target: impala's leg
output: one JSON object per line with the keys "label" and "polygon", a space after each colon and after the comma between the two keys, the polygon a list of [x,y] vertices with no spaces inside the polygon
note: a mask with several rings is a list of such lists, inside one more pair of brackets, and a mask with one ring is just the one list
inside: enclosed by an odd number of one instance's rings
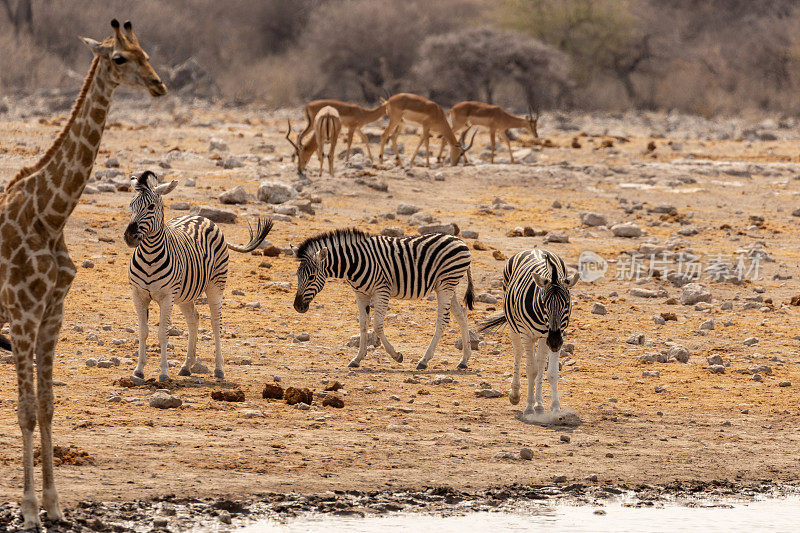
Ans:
{"label": "impala's leg", "polygon": [[422,133],[420,137],[419,141],[413,153],[410,161],[409,166],[414,166],[414,161],[419,150],[423,143],[427,138],[429,131],[427,127],[423,126]]}
{"label": "impala's leg", "polygon": [[501,133],[501,136],[505,141],[507,145],[509,153],[511,165],[515,163],[512,150],[510,143],[510,140],[507,134],[504,130],[501,130],[500,135]]}
{"label": "impala's leg", "polygon": [[317,150],[317,155],[320,165],[319,172],[319,176],[322,176],[323,172],[324,160],[324,140],[320,140],[318,143]]}
{"label": "impala's leg", "polygon": [[531,415],[542,410],[541,401],[537,402],[536,381],[542,382],[538,374],[538,367],[535,360],[535,342],[529,333],[525,333],[522,337],[522,342],[523,348],[526,358],[526,370],[528,383],[527,398],[527,404],[523,416]]}
{"label": "impala's leg", "polygon": [[454,293],[454,288],[442,288],[437,291],[437,315],[434,335],[424,357],[418,362],[417,369],[422,370],[427,369],[429,361],[432,357],[445,328],[449,324],[450,316],[450,308]]}
{"label": "impala's leg", "polygon": [[494,163],[495,147],[496,133],[494,129],[491,129],[490,132],[491,154],[491,161],[492,165]]}
{"label": "impala's leg", "polygon": [[557,352],[553,352],[548,349],[547,376],[551,389],[551,412],[556,412],[560,411],[560,399],[558,390],[559,370],[559,362],[560,348]]}
{"label": "impala's leg", "polygon": [[215,340],[215,367],[214,376],[219,379],[224,380],[223,359],[221,351],[221,318],[222,296],[222,289],[213,284],[207,289],[206,293],[208,300],[213,333]]}
{"label": "impala's leg", "polygon": [[[338,132],[336,132],[336,135],[331,139],[330,144],[330,150],[328,156],[329,168],[329,172],[332,177],[334,174],[334,167],[335,149],[337,144],[338,138]],[[352,138],[352,134],[350,134],[350,138]]]}
{"label": "impala's leg", "polygon": [[188,328],[188,345],[186,357],[183,365],[178,374],[180,376],[190,376],[192,367],[194,366],[196,359],[196,349],[198,333],[199,314],[193,302],[190,301],[180,304],[180,309],[186,320]]}
{"label": "impala's leg", "polygon": [[346,136],[347,143],[346,154],[346,162],[349,161],[351,146],[354,132],[353,128],[348,128],[348,130]]}
{"label": "impala's leg", "polygon": [[369,312],[370,296],[363,293],[356,293],[356,301],[358,306],[360,335],[359,342],[359,348],[357,356],[350,362],[348,366],[354,368],[359,367],[361,362],[366,355],[368,338],[367,337],[369,322]]}
{"label": "impala's leg", "polygon": [[358,132],[360,137],[366,148],[368,156],[370,160],[373,160],[371,153],[369,140],[359,127]]}
{"label": "impala's leg", "polygon": [[462,369],[466,369],[471,353],[469,329],[467,317],[467,313],[465,309],[458,300],[456,295],[454,292],[452,299],[452,310],[461,332],[463,345],[462,348],[462,359],[457,368]]}
{"label": "impala's leg", "polygon": [[138,351],[139,352],[137,365],[133,373],[134,377],[144,379],[144,369],[147,359],[147,341],[149,333],[149,327],[148,323],[149,317],[149,312],[150,296],[146,293],[134,289],[133,294],[133,299],[138,319],[138,338],[139,342]]}
{"label": "impala's leg", "polygon": [[391,136],[392,143],[393,149],[395,153],[395,159],[398,164],[401,162],[399,150],[397,143],[397,140],[400,133],[400,129],[403,124],[401,120],[399,124],[395,128]]}
{"label": "impala's leg", "polygon": [[440,149],[437,155],[437,163],[439,163],[442,161],[442,157],[444,149],[446,145],[446,142],[444,136],[443,136],[441,140]]}
{"label": "impala's leg", "polygon": [[399,118],[395,118],[390,112],[389,117],[389,123],[381,136],[381,140],[379,158],[380,163],[383,163],[384,150],[386,141],[391,137],[397,160],[399,160],[399,155],[397,151],[396,140],[392,135],[400,122]]}
{"label": "impala's leg", "polygon": [[389,342],[385,335],[384,328],[384,319],[388,310],[389,294],[388,290],[377,291],[373,298],[374,310],[374,329],[387,352],[396,362],[403,362],[403,355],[395,350],[395,349]]}
{"label": "impala's leg", "polygon": [[429,159],[430,153],[430,136],[426,136],[425,139],[425,149],[426,167],[430,168],[430,163]]}
{"label": "impala's leg", "polygon": [[168,371],[167,352],[167,333],[171,323],[171,316],[173,304],[172,295],[158,302],[160,310],[158,338],[161,352],[160,373],[158,379],[159,382],[163,382],[169,379]]}
{"label": "impala's leg", "polygon": [[520,393],[521,384],[520,381],[520,371],[521,361],[524,350],[520,334],[509,328],[509,334],[514,354],[514,360],[511,387],[509,394],[509,400],[511,404],[515,405],[519,403],[521,394]]}

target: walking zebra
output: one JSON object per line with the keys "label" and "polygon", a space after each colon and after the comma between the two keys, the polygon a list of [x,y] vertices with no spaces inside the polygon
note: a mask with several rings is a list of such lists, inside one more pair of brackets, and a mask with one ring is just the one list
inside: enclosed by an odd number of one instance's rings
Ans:
{"label": "walking zebra", "polygon": [[[503,312],[487,319],[480,327],[480,331],[493,331],[507,323],[514,352],[514,366],[509,401],[516,406],[520,399],[520,367],[522,355],[526,353],[528,386],[527,405],[523,415],[543,412],[542,381],[545,368],[551,388],[551,411],[556,412],[560,410],[560,402],[558,393],[559,355],[563,341],[563,332],[568,326],[571,309],[570,288],[577,284],[579,273],[568,278],[564,261],[551,252],[536,249],[517,253],[509,259],[504,270],[504,291]],[[538,348],[534,345],[538,339]]]}
{"label": "walking zebra", "polygon": [[175,218],[165,223],[162,196],[172,191],[177,185],[177,181],[159,185],[157,176],[148,170],[137,177],[132,177],[132,184],[137,194],[131,203],[131,221],[124,233],[125,242],[135,249],[130,261],[129,276],[139,324],[139,358],[133,376],[143,379],[148,333],[149,303],[155,299],[160,309],[158,338],[161,352],[160,382],[169,379],[166,353],[167,335],[173,304],[178,304],[187,322],[189,333],[187,356],[178,375],[189,376],[195,363],[199,316],[194,303],[204,291],[208,300],[215,343],[215,378],[224,379],[220,337],[221,305],[228,269],[228,249],[243,253],[251,252],[263,242],[272,227],[272,221],[259,219],[256,233],[250,232],[250,242],[243,247],[227,244],[219,227],[205,217],[190,215]]}
{"label": "walking zebra", "polygon": [[455,289],[466,273],[467,287],[464,302],[469,309],[473,308],[474,293],[470,265],[470,253],[466,244],[457,237],[440,234],[431,234],[401,238],[371,235],[355,229],[343,229],[317,235],[306,240],[294,251],[299,262],[297,291],[293,306],[297,312],[305,313],[316,294],[321,291],[328,277],[347,280],[355,291],[359,314],[360,336],[358,355],[347,366],[358,368],[367,351],[367,333],[370,305],[375,309],[374,329],[386,350],[395,361],[401,362],[403,358],[386,339],[383,324],[390,298],[407,299],[421,299],[433,291],[437,294],[438,311],[434,336],[423,358],[418,362],[417,369],[426,369],[449,320],[451,306],[461,331],[463,344],[463,357],[457,368],[466,369],[471,352],[466,311],[456,297]]}

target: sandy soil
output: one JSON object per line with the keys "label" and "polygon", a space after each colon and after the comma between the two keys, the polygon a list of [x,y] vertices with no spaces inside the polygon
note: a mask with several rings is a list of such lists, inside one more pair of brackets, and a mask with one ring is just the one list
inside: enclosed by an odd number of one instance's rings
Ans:
{"label": "sandy soil", "polygon": [[[150,387],[123,388],[118,381],[133,372],[137,325],[127,283],[128,249],[122,239],[131,192],[86,194],[67,226],[67,241],[76,265],[91,258],[95,268],[80,268],[69,297],[54,376],[64,384],[56,389],[55,443],[89,455],[57,467],[57,483],[67,507],[82,500],[113,501],[162,496],[250,498],[266,492],[397,489],[444,485],[467,491],[512,483],[581,482],[594,474],[599,484],[663,484],[673,481],[800,482],[800,354],[797,347],[798,308],[788,304],[796,289],[800,229],[791,212],[798,207],[798,124],[752,123],[742,119],[710,122],[692,117],[628,115],[544,117],[540,130],[554,147],[533,146],[534,163],[422,168],[347,169],[339,159],[335,178],[316,178],[305,190],[320,199],[315,215],[277,222],[269,238],[279,248],[324,230],[355,225],[370,232],[396,225],[415,235],[406,215],[387,221],[399,203],[416,204],[439,219],[478,232],[485,249],[472,251],[477,292],[497,291],[504,262],[493,257],[543,245],[543,237],[507,237],[507,231],[519,226],[566,231],[571,242],[545,245],[574,265],[584,249],[612,259],[645,243],[665,244],[680,228],[697,227],[698,235],[680,237],[677,250],[727,255],[760,241],[775,262],[761,262],[761,280],[740,285],[702,280],[714,295],[710,306],[680,306],[681,289],[660,278],[637,284],[609,277],[573,288],[574,310],[566,341],[574,345],[574,354],[564,354],[560,385],[563,405],[579,414],[583,424],[569,429],[523,424],[506,396],[489,400],[475,395],[482,382],[507,393],[512,360],[506,332],[487,337],[466,371],[458,372],[455,325],[446,334],[427,372],[414,370],[432,335],[435,302],[392,302],[386,330],[407,360],[395,364],[382,349],[371,351],[358,371],[345,368],[357,349],[344,346],[358,328],[352,289],[332,280],[304,316],[293,311],[295,259],[233,254],[223,314],[227,383],[180,378],[169,385],[185,401],[180,408],[162,411],[148,406]],[[299,120],[299,110],[282,112],[141,100],[116,106],[95,169],[115,155],[124,173],[145,167],[182,182],[168,202],[219,205],[216,196],[238,184],[254,195],[261,179],[291,183],[296,179],[283,136],[286,115]],[[1,116],[0,175],[6,178],[45,149],[64,119],[32,105]],[[0,500],[16,501],[21,495],[20,438],[15,414],[16,382],[13,364],[1,364],[0,379]],[[277,375],[285,385],[322,390],[327,380],[344,383],[344,409],[323,408],[318,398],[307,412],[261,396],[261,389]],[[599,211],[611,222],[635,221],[647,234],[633,239],[614,237],[608,229],[581,227],[579,211]],[[247,241],[246,221],[271,209],[255,200],[243,206],[228,206],[240,214],[239,223],[222,226],[229,241]],[[233,155],[252,155],[241,168],[223,170],[208,147],[212,136],[226,140]],[[668,349],[673,341],[692,351],[689,363],[640,363],[643,353]],[[247,397],[243,404],[211,400],[212,389],[239,386]],[[736,370],[766,363],[773,371],[759,383]],[[148,378],[157,376],[155,317],[152,313]],[[87,358],[121,357],[118,368],[86,368]],[[710,374],[706,357],[719,354],[729,366],[724,374]],[[632,287],[666,290],[667,297],[638,298],[628,294]],[[479,302],[469,318],[473,325],[498,307]],[[186,336],[172,337],[175,360],[183,360]],[[199,355],[210,365],[214,346],[209,340],[199,342]],[[512,210],[487,210],[496,196],[517,207]],[[677,214],[665,215],[647,211],[663,203],[676,207]],[[673,311],[678,319],[658,326],[651,317]],[[626,214],[619,199],[642,202],[643,208]],[[356,181],[385,180],[389,191],[379,191]],[[772,300],[745,311],[747,297]],[[644,333],[644,346],[625,343],[634,333]],[[473,151],[473,162],[489,138],[481,134]],[[207,306],[201,305],[201,328],[210,329]],[[700,323],[715,318],[715,329],[698,334]],[[454,383],[433,385],[437,374],[452,375]],[[518,459],[521,447],[533,448],[533,460]],[[594,302],[605,304],[608,315],[591,314]],[[292,342],[299,332],[310,333],[310,342]],[[760,140],[759,131],[775,132],[776,140]],[[175,309],[173,324],[185,331],[183,319]],[[246,418],[244,409],[263,411],[262,417]],[[764,216],[764,224],[753,226],[750,215]],[[182,186],[189,177],[198,179],[196,188]],[[515,147],[533,145],[523,134]],[[290,291],[268,282],[291,282]],[[748,337],[759,337],[756,345],[743,345]],[[107,401],[116,392],[123,402]],[[657,369],[660,377],[642,376]]]}

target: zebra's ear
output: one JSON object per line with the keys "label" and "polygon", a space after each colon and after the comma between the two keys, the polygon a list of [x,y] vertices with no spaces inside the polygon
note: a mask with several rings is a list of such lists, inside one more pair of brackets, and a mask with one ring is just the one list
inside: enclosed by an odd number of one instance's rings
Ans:
{"label": "zebra's ear", "polygon": [[572,278],[568,277],[564,282],[564,283],[568,289],[576,285],[580,278],[580,274],[579,272],[575,272],[572,276]]}
{"label": "zebra's ear", "polygon": [[322,247],[315,255],[315,261],[319,264],[320,264],[326,260],[328,256],[328,252],[329,252],[327,247]]}
{"label": "zebra's ear", "polygon": [[169,183],[160,185],[154,188],[153,191],[156,195],[162,196],[167,194],[174,190],[178,184],[178,180],[174,180]]}
{"label": "zebra's ear", "polygon": [[551,282],[546,278],[541,276],[537,273],[533,271],[533,277],[536,284],[539,288],[543,290],[547,288]]}

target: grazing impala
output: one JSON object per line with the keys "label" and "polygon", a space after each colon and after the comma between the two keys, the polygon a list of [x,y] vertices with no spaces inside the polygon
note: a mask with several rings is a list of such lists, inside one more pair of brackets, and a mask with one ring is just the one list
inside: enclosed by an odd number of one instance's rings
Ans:
{"label": "grazing impala", "polygon": [[[507,143],[511,163],[514,163],[510,142],[505,130],[513,128],[528,128],[534,137],[538,138],[537,126],[539,117],[539,112],[534,116],[531,109],[526,117],[520,117],[509,113],[500,106],[472,101],[464,101],[453,106],[450,112],[453,132],[457,132],[465,125],[485,127],[489,129],[491,144],[491,162],[494,163],[496,132]],[[443,142],[437,158],[441,158],[444,147]]]}
{"label": "grazing impala", "polygon": [[426,165],[429,166],[429,142],[431,132],[443,134],[443,142],[449,143],[451,150],[451,165],[456,166],[463,155],[466,161],[466,153],[472,145],[464,146],[464,142],[468,129],[463,132],[461,138],[457,139],[441,107],[433,101],[415,94],[405,93],[400,93],[389,98],[386,103],[389,122],[381,137],[379,160],[383,162],[384,147],[387,140],[391,137],[396,160],[399,162],[395,131],[404,119],[420,124],[422,128],[420,140],[412,155],[410,163],[413,167],[414,159],[424,141],[426,148]]}
{"label": "grazing impala", "polygon": [[382,102],[380,106],[373,109],[368,109],[358,105],[330,99],[310,101],[305,107],[307,122],[305,129],[300,134],[299,139],[301,143],[303,138],[313,127],[315,117],[322,108],[328,106],[337,110],[343,127],[347,128],[347,143],[346,160],[349,160],[350,151],[354,133],[358,133],[366,147],[368,158],[372,158],[368,139],[361,129],[365,125],[377,121],[386,114],[386,101]]}
{"label": "grazing impala", "polygon": [[338,113],[334,107],[326,106],[317,113],[313,123],[313,134],[308,144],[304,146],[302,142],[302,132],[296,145],[290,138],[291,124],[289,120],[286,138],[294,148],[297,159],[297,168],[299,173],[303,173],[312,154],[316,151],[320,164],[319,176],[322,176],[324,161],[324,147],[326,143],[330,145],[328,154],[329,172],[333,176],[333,161],[335,154],[335,149],[341,128],[341,121]]}

